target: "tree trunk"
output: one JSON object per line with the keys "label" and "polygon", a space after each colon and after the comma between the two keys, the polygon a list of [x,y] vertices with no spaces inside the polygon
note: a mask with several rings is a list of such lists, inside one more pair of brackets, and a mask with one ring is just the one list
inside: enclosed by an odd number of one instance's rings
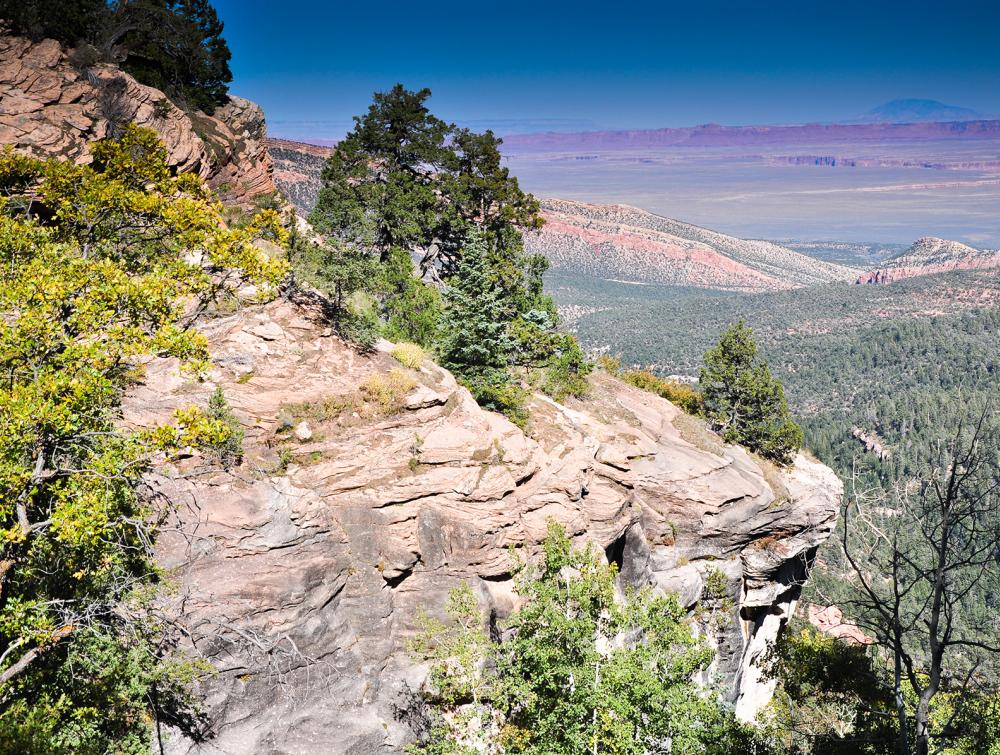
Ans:
{"label": "tree trunk", "polygon": [[898,750],[901,755],[910,755],[906,708],[902,690],[902,665],[898,648],[894,653],[894,696],[897,714],[899,733],[899,743]]}
{"label": "tree trunk", "polygon": [[929,699],[925,699],[926,695],[922,695],[915,712],[915,726],[916,730],[915,743],[915,755],[929,755],[929,729],[928,725],[929,711]]}

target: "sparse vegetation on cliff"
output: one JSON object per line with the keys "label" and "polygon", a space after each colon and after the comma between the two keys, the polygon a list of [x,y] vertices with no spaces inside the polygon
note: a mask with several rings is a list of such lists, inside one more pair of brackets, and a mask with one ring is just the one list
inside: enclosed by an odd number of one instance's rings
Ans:
{"label": "sparse vegetation on cliff", "polygon": [[505,640],[495,644],[485,629],[477,600],[468,585],[450,593],[446,623],[421,614],[421,631],[411,644],[411,652],[432,666],[427,698],[432,712],[428,737],[410,749],[414,753],[456,753],[490,751],[531,754],[583,755],[594,752],[636,755],[662,750],[689,753],[753,753],[755,735],[740,728],[709,691],[700,689],[691,678],[710,664],[712,653],[704,642],[694,637],[684,620],[685,612],[673,597],[659,597],[648,591],[627,592],[623,599],[616,598],[616,570],[591,549],[574,549],[561,527],[551,521],[540,563],[519,565],[517,590],[525,603],[504,622]]}
{"label": "sparse vegetation on cliff", "polygon": [[216,106],[226,102],[229,83],[232,79],[229,63],[231,53],[222,34],[223,26],[211,4],[206,0],[26,0],[0,0],[0,18],[10,23],[13,31],[37,40],[48,37],[78,48],[74,58],[83,67],[102,61],[116,61],[139,81],[162,90],[180,107],[212,114]]}
{"label": "sparse vegetation on cliff", "polygon": [[[551,298],[543,293],[542,277],[548,265],[544,257],[524,252],[522,230],[541,226],[537,203],[500,164],[499,140],[490,132],[478,134],[441,121],[425,106],[430,90],[409,91],[398,85],[388,92],[377,93],[367,113],[356,118],[355,128],[330,156],[322,173],[323,185],[310,219],[328,237],[324,243],[296,242],[293,260],[298,276],[329,293],[344,333],[368,344],[377,332],[392,340],[411,341],[434,352],[485,407],[502,412],[519,424],[526,422],[524,377],[541,371],[541,389],[558,398],[585,395],[590,366],[573,336],[559,330],[559,319]],[[414,268],[413,256],[421,258],[419,276]]]}
{"label": "sparse vegetation on cliff", "polygon": [[164,149],[153,132],[129,126],[118,139],[94,143],[92,166],[22,157],[8,150],[0,154],[0,366],[5,379],[0,387],[0,752],[138,752],[147,749],[153,723],[163,719],[182,727],[195,722],[186,684],[201,672],[197,666],[173,655],[178,630],[155,609],[154,599],[164,576],[154,563],[152,550],[165,502],[149,495],[141,483],[153,457],[198,447],[237,453],[238,428],[219,395],[206,412],[193,406],[176,410],[173,423],[129,431],[121,425],[121,396],[143,376],[139,361],[151,355],[176,357],[196,378],[208,365],[207,341],[192,326],[207,302],[239,280],[272,290],[287,271],[283,261],[266,258],[252,243],[260,237],[282,238],[275,213],[262,213],[242,229],[228,229],[197,176],[171,176]]}

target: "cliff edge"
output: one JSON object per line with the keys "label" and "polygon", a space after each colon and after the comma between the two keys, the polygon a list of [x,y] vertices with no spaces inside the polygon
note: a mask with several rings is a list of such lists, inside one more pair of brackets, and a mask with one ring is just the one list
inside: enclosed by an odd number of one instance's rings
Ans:
{"label": "cliff edge", "polygon": [[413,370],[395,361],[386,342],[373,355],[361,355],[326,328],[318,306],[281,301],[212,320],[204,326],[216,361],[208,382],[187,381],[171,359],[150,363],[145,384],[127,402],[127,420],[142,424],[165,418],[174,407],[204,402],[217,385],[223,388],[246,433],[243,463],[226,472],[197,455],[159,469],[149,483],[180,507],[159,540],[162,562],[179,584],[169,608],[186,626],[191,642],[219,672],[205,684],[210,737],[201,744],[174,737],[170,752],[399,753],[419,725],[418,693],[426,673],[404,650],[418,608],[442,612],[448,590],[464,581],[472,585],[486,614],[501,619],[516,606],[508,547],[534,555],[552,516],[579,542],[592,541],[620,566],[621,580],[674,592],[691,608],[703,597],[707,576],[716,569],[725,575],[731,610],[701,622],[700,630],[718,651],[711,672],[742,718],[751,719],[772,693],[756,664],[793,610],[812,555],[834,526],[842,487],[831,470],[801,454],[789,470],[779,470],[720,440],[670,403],[603,374],[595,376],[591,398],[560,404],[537,395],[527,432],[479,406],[449,373],[428,361]]}

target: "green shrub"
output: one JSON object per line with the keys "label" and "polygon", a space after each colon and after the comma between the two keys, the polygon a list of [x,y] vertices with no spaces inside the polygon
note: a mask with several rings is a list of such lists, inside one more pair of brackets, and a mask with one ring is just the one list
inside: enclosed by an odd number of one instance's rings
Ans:
{"label": "green shrub", "polygon": [[524,428],[529,417],[527,406],[529,392],[520,385],[507,370],[486,368],[459,374],[458,381],[469,390],[479,405],[489,410],[503,414],[517,426]]}
{"label": "green shrub", "polygon": [[712,600],[721,600],[727,597],[728,591],[729,581],[724,572],[717,567],[711,567],[706,576],[704,594],[705,598]]}
{"label": "green shrub", "polygon": [[239,464],[242,460],[243,452],[244,431],[239,421],[225,397],[222,387],[218,386],[210,396],[206,413],[208,417],[222,422],[228,432],[225,439],[216,444],[215,448],[219,455],[220,461],[227,470]]}
{"label": "green shrub", "polygon": [[581,348],[572,336],[564,336],[564,348],[552,361],[545,371],[545,379],[542,385],[542,390],[559,402],[570,396],[581,398],[585,397],[590,389],[588,378],[593,368],[592,363],[588,362]]}
{"label": "green shrub", "polygon": [[573,548],[562,527],[550,520],[542,557],[538,563],[516,565],[516,587],[521,607],[504,623],[503,641],[493,642],[473,591],[467,585],[450,592],[446,610],[447,622],[418,613],[419,632],[409,646],[410,652],[430,665],[430,730],[423,741],[411,747],[410,753],[508,752],[529,755],[581,755],[592,752],[639,755],[651,752],[698,753],[736,753],[752,751],[748,745],[755,736],[738,725],[710,691],[698,688],[692,677],[708,668],[713,654],[704,641],[693,636],[676,597],[626,589],[623,597],[616,588],[616,567],[605,563],[597,550]]}

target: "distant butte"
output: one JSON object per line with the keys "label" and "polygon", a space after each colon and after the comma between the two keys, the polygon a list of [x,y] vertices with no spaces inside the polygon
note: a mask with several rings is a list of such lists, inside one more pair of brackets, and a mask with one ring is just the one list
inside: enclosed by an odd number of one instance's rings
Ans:
{"label": "distant butte", "polygon": [[889,259],[878,269],[865,273],[857,279],[857,284],[888,284],[902,279],[938,273],[966,270],[980,270],[1000,268],[1000,250],[979,250],[959,242],[932,237],[924,237],[915,242],[910,248]]}

